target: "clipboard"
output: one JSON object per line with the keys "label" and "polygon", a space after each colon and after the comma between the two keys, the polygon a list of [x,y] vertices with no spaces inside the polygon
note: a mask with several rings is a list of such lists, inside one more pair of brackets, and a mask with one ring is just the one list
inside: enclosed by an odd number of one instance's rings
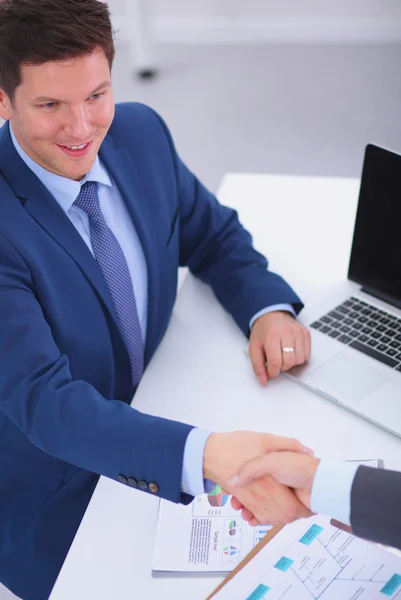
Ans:
{"label": "clipboard", "polygon": [[285,526],[277,526],[272,528],[264,537],[247,555],[237,566],[205,600],[210,600],[239,572],[274,538]]}
{"label": "clipboard", "polygon": [[[257,544],[237,566],[218,586],[205,600],[212,600],[243,568],[247,566],[260,551],[282,530],[284,529],[285,525],[279,527],[275,527],[265,535],[265,537]],[[398,557],[401,558],[401,551],[371,542],[366,542]],[[331,519],[329,524],[335,527],[342,526],[339,528],[349,533],[353,534],[350,528],[332,519]]]}

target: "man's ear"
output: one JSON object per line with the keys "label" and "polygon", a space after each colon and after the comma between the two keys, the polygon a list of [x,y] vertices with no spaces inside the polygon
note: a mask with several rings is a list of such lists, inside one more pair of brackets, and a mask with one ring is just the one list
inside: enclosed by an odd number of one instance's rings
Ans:
{"label": "man's ear", "polygon": [[10,99],[2,88],[0,88],[0,117],[4,120],[10,120],[12,115],[12,105]]}

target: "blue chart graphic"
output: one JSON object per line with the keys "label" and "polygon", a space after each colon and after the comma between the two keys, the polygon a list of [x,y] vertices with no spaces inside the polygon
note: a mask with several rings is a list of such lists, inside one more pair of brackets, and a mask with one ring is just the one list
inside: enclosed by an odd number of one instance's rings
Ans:
{"label": "blue chart graphic", "polygon": [[260,525],[255,528],[255,543],[259,542],[264,538],[268,531],[272,530],[272,525]]}
{"label": "blue chart graphic", "polygon": [[[254,585],[254,590],[245,600],[276,600],[284,598],[288,600],[370,600],[401,599],[401,559],[332,526],[328,518],[320,516],[306,522],[297,529],[294,537],[288,538],[288,544],[281,545],[281,551],[263,574]],[[275,548],[273,538],[272,553]]]}
{"label": "blue chart graphic", "polygon": [[306,545],[310,545],[319,535],[323,530],[323,527],[322,527],[315,524],[311,526],[311,527],[302,537],[299,541],[303,544]]}
{"label": "blue chart graphic", "polygon": [[388,596],[392,596],[397,589],[401,586],[401,576],[397,574],[395,574],[385,585],[381,590],[381,593]]}
{"label": "blue chart graphic", "polygon": [[251,594],[246,600],[262,600],[265,596],[265,595],[270,589],[270,588],[262,584],[260,584]]}
{"label": "blue chart graphic", "polygon": [[275,566],[275,568],[281,570],[279,571],[286,572],[291,567],[294,562],[294,560],[292,560],[284,556],[279,560]]}

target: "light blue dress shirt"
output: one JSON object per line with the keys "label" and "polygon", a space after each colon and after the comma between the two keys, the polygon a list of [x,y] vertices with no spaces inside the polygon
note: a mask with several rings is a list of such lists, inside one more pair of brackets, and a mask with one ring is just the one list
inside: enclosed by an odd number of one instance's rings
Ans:
{"label": "light blue dress shirt", "polygon": [[311,511],[317,513],[332,517],[345,524],[350,525],[351,505],[351,494],[352,486],[359,464],[352,462],[342,462],[327,460],[321,460],[319,464],[316,472],[312,489],[311,500]]}
{"label": "light blue dress shirt", "polygon": [[[18,142],[10,125],[10,131],[14,147],[23,161],[35,174],[53,196],[77,230],[92,253],[88,215],[74,204],[82,185],[87,181],[96,181],[98,185],[98,192],[100,207],[108,226],[117,239],[126,258],[134,289],[142,335],[145,341],[146,336],[148,289],[148,278],[146,261],[138,235],[123,199],[115,183],[111,178],[98,156],[88,174],[79,182],[51,173],[39,165],[27,155]],[[184,452],[182,479],[182,491],[195,496],[210,490],[213,484],[203,479],[203,458],[205,445],[211,432],[206,431],[195,428],[190,433],[187,439]],[[272,311],[285,310],[295,315],[292,305],[281,304],[268,307],[255,315],[250,322],[250,329],[257,318]]]}
{"label": "light blue dress shirt", "polygon": [[249,327],[250,331],[251,330],[254,324],[257,319],[265,314],[268,314],[269,312],[278,311],[283,311],[291,313],[295,318],[296,316],[295,312],[292,306],[288,304],[277,304],[263,309],[254,315],[250,322]]}

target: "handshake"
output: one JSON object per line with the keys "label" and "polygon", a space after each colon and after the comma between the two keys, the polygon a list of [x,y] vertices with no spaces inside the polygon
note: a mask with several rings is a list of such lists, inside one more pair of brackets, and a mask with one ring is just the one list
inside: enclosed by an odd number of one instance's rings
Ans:
{"label": "handshake", "polygon": [[264,433],[239,431],[230,433],[212,434],[207,441],[204,454],[204,477],[217,483],[228,493],[233,495],[232,501],[233,509],[242,510],[242,517],[252,525],[265,524],[283,525],[300,518],[310,517],[311,494],[315,474],[320,460],[314,457],[313,451],[306,447],[296,440]]}

